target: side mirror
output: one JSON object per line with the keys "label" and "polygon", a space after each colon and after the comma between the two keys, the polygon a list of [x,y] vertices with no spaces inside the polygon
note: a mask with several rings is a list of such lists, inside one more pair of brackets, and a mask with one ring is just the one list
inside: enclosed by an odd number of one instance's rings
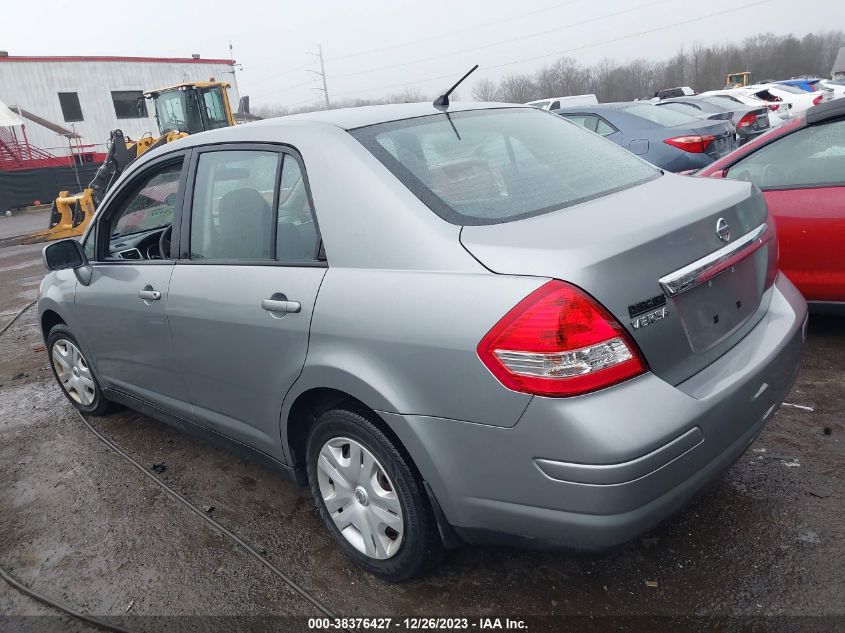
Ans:
{"label": "side mirror", "polygon": [[42,251],[43,262],[48,270],[55,271],[69,269],[76,269],[87,265],[88,262],[81,243],[74,239],[66,239],[48,244]]}

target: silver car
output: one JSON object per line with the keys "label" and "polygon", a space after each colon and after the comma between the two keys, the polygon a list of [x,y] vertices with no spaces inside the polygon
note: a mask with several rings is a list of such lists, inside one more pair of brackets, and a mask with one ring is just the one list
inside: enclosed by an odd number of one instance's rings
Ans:
{"label": "silver car", "polygon": [[614,144],[548,112],[525,106],[412,104],[358,108],[287,117],[198,134],[153,150],[131,165],[108,194],[83,240],[50,243],[43,254],[49,271],[40,288],[39,315],[55,376],[73,405],[85,414],[103,414],[111,402],[130,406],[168,423],[224,438],[310,488],[322,519],[345,553],[372,574],[395,582],[419,574],[457,543],[508,541],[597,549],[624,543],[658,524],[726,470],[746,449],[778,407],[794,380],[806,331],[807,305],[792,283],[777,271],[777,241],[764,200],[751,183],[690,178],[664,173]]}

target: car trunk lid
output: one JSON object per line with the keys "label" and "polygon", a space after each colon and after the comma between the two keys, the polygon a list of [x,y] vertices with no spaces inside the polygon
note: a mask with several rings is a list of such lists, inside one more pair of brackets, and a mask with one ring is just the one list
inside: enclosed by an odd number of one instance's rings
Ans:
{"label": "car trunk lid", "polygon": [[[461,228],[461,241],[467,251],[495,273],[556,278],[575,284],[593,296],[619,320],[640,348],[653,373],[675,385],[703,369],[739,341],[766,312],[776,265],[776,244],[762,195],[748,183],[695,179],[667,174],[654,181],[570,208],[514,222]],[[717,234],[717,225],[727,224],[730,235],[726,243]],[[750,239],[742,248],[734,246]]]}
{"label": "car trunk lid", "polygon": [[677,126],[668,129],[673,130],[678,130],[677,136],[690,133],[702,136],[713,136],[714,140],[706,146],[704,153],[710,156],[715,160],[731,152],[735,147],[735,131],[733,125],[728,122],[708,119],[702,121],[691,128],[687,125]]}

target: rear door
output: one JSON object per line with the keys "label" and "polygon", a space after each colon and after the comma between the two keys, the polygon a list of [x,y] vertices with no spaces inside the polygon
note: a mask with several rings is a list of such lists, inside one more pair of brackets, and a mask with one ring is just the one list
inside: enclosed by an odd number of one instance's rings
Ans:
{"label": "rear door", "polygon": [[810,301],[845,301],[845,258],[841,255],[845,240],[845,120],[804,127],[784,136],[746,156],[727,169],[726,177],[750,181],[762,188],[771,213],[775,218],[780,244],[780,267]]}
{"label": "rear door", "polygon": [[198,150],[193,159],[178,259],[171,282],[168,312],[174,339],[174,347],[198,423],[281,459],[279,418],[284,396],[301,371],[306,355],[311,316],[327,264],[318,257],[319,238],[303,165],[298,153],[270,145],[221,145]]}

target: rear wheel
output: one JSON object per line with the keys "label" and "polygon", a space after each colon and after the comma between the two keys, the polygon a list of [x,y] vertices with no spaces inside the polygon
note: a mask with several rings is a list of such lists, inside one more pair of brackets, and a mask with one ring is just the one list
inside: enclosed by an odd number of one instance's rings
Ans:
{"label": "rear wheel", "polygon": [[101,415],[107,412],[111,404],[105,398],[93,372],[78,343],[67,326],[59,324],[53,327],[50,331],[47,342],[47,348],[53,373],[68,400],[81,412],[93,415]]}
{"label": "rear wheel", "polygon": [[385,580],[399,582],[420,574],[440,559],[442,548],[433,514],[419,478],[390,439],[362,413],[339,407],[320,414],[310,433],[307,444],[307,464],[310,488],[321,517],[344,553],[365,570]]}

